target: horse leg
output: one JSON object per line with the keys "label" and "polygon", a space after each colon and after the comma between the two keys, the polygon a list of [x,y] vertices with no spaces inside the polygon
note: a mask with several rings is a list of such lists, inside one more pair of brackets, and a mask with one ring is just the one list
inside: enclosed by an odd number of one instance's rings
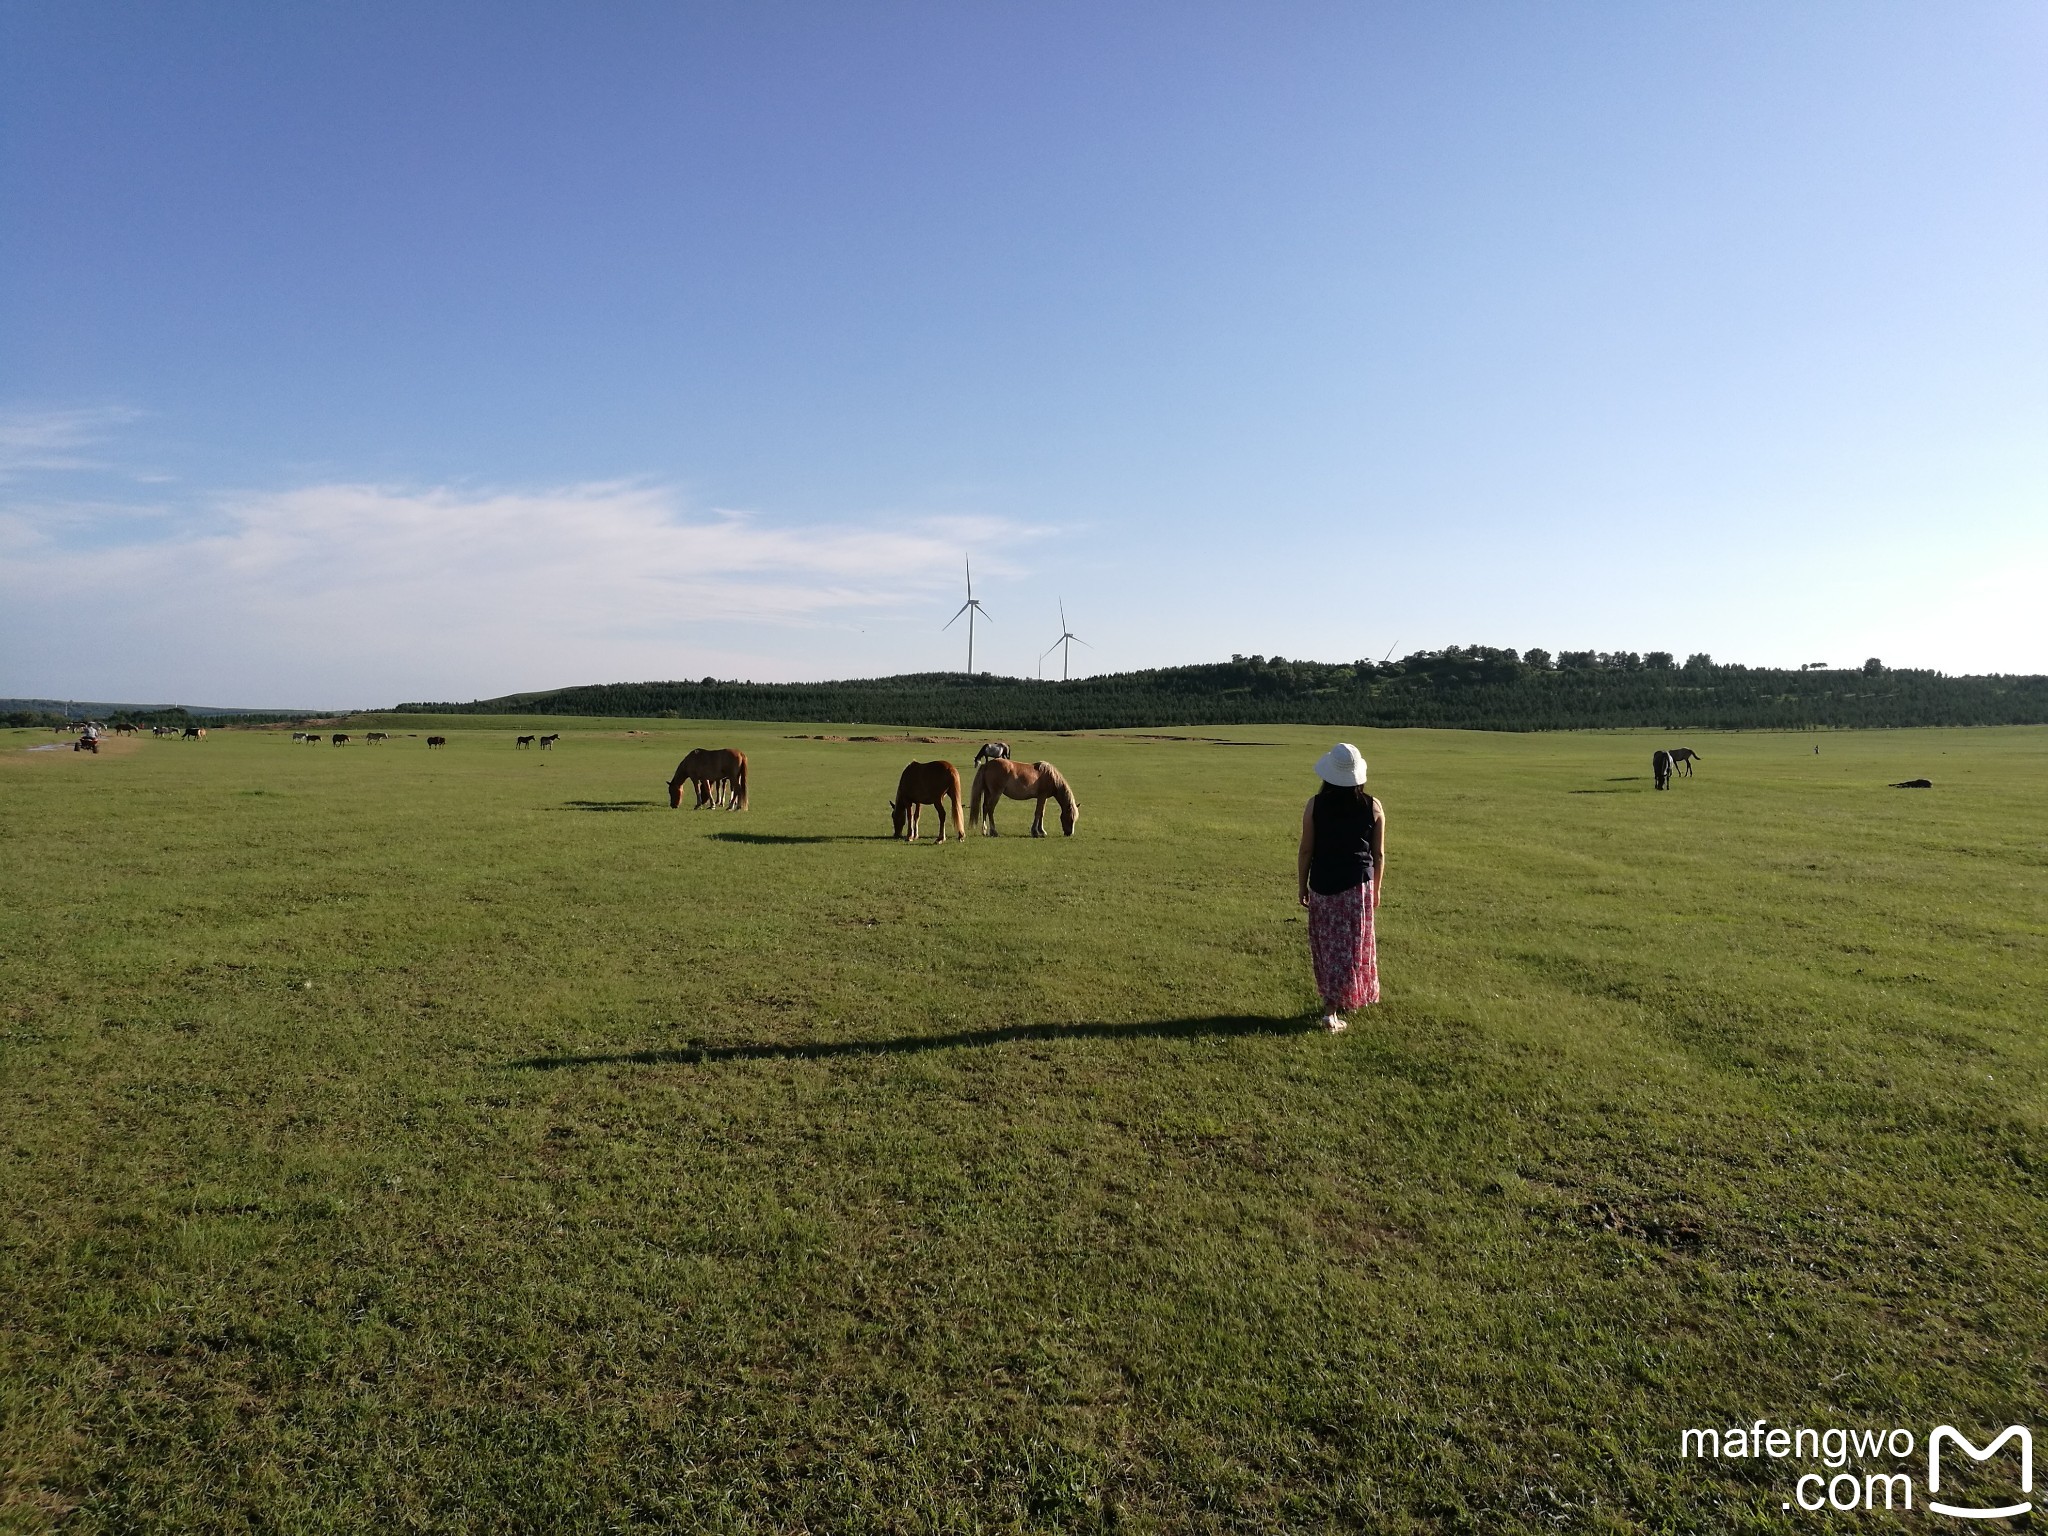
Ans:
{"label": "horse leg", "polygon": [[[942,846],[946,839],[947,821],[946,803],[943,794],[934,800],[933,805],[939,824],[938,843]],[[955,815],[959,810],[955,801]]]}

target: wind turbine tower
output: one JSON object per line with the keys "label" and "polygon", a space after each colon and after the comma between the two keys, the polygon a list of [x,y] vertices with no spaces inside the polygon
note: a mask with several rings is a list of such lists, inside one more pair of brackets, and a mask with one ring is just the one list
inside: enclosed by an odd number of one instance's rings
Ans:
{"label": "wind turbine tower", "polygon": [[982,605],[973,595],[971,577],[971,561],[963,557],[965,563],[967,600],[942,629],[947,629],[963,615],[967,616],[969,624],[968,635],[968,663],[967,670],[970,677],[974,676],[973,659],[975,617],[988,617]]}
{"label": "wind turbine tower", "polygon": [[1072,643],[1090,644],[1069,630],[1065,617],[1063,599],[1060,600],[1060,612],[1062,627],[1062,635],[1041,656],[1041,660],[1053,650],[1058,649],[1062,651],[1062,681],[1068,681],[1068,660]]}

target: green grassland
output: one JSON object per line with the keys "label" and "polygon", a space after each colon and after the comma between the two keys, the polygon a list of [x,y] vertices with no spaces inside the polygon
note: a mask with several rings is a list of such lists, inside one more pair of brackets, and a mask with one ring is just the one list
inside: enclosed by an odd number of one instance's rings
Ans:
{"label": "green grassland", "polygon": [[[305,747],[264,731],[33,754],[48,734],[0,732],[0,1526],[25,1531],[1761,1531],[1826,1528],[1794,1510],[1784,1465],[1679,1458],[1682,1427],[1750,1423],[2041,1428],[2048,1345],[2042,984],[2048,973],[2048,729],[1699,736],[1700,776],[1653,794],[1649,734],[1358,733],[1391,823],[1381,950],[1387,1001],[1337,1038],[1316,1033],[1292,847],[1309,764],[1334,733],[1281,726],[1015,739],[1068,773],[1083,806],[1078,837],[1027,839],[1028,807],[1005,806],[1001,839],[912,848],[888,841],[885,800],[910,756],[971,758],[972,743],[798,739],[874,728],[475,719],[431,753],[418,715],[389,746]],[[749,813],[670,812],[663,786],[684,746],[740,745],[754,763]],[[514,751],[510,725],[569,731],[554,752]]]}

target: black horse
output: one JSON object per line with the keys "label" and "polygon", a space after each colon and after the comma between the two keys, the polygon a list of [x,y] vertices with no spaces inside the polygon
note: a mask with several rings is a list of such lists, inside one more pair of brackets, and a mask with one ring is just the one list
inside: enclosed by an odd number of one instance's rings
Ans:
{"label": "black horse", "polygon": [[1684,776],[1693,777],[1692,763],[1697,760],[1702,760],[1701,755],[1686,746],[1669,751],[1674,767],[1674,771],[1682,770]]}
{"label": "black horse", "polygon": [[1668,787],[1673,776],[1674,766],[1673,753],[1664,749],[1657,749],[1653,754],[1652,764],[1655,790],[1663,791]]}

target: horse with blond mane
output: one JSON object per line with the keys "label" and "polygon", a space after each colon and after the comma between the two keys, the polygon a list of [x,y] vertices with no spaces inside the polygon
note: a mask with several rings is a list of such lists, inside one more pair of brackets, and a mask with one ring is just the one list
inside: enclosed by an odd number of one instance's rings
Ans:
{"label": "horse with blond mane", "polygon": [[1044,761],[1024,764],[1001,758],[985,761],[974,778],[971,813],[984,835],[997,836],[994,820],[996,805],[1001,798],[1037,801],[1031,832],[1032,837],[1046,837],[1044,822],[1045,801],[1049,798],[1058,802],[1063,835],[1073,836],[1078,819],[1078,803],[1068,783],[1054,766]]}
{"label": "horse with blond mane", "polygon": [[678,765],[668,785],[672,808],[680,808],[684,784],[691,784],[696,790],[696,809],[702,809],[706,803],[717,803],[717,792],[721,787],[731,786],[733,811],[745,811],[748,806],[747,765],[744,753],[731,749],[699,749],[691,750]]}
{"label": "horse with blond mane", "polygon": [[921,807],[930,804],[939,814],[939,843],[945,842],[946,818],[944,800],[950,796],[956,840],[965,840],[961,808],[961,780],[957,769],[950,761],[938,760],[927,762],[912,762],[902,771],[894,800],[890,803],[894,837],[914,843],[918,839]]}

